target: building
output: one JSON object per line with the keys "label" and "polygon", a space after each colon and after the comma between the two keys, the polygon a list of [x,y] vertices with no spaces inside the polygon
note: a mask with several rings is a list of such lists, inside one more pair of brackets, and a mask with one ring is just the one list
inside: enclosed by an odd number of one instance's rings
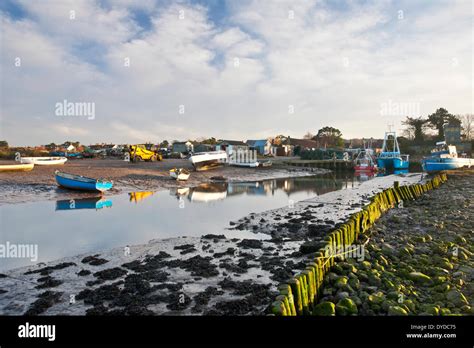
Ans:
{"label": "building", "polygon": [[447,144],[456,144],[461,142],[461,124],[459,123],[452,123],[444,126],[444,131],[445,139]]}
{"label": "building", "polygon": [[255,150],[256,150],[258,154],[262,155],[266,155],[271,154],[271,149],[272,145],[270,141],[266,139],[261,139],[263,140],[247,140],[246,143],[249,147],[250,149]]}
{"label": "building", "polygon": [[201,152],[208,152],[213,151],[215,150],[215,146],[210,144],[205,144],[199,143],[194,145],[194,152],[198,153]]}
{"label": "building", "polygon": [[172,152],[179,153],[183,153],[194,152],[194,148],[193,144],[189,141],[185,142],[174,142],[172,145]]}
{"label": "building", "polygon": [[249,145],[241,141],[227,140],[222,140],[217,143],[216,148],[217,151],[221,150],[222,151],[226,151],[227,155],[230,156],[235,153],[239,151],[248,151],[249,149]]}
{"label": "building", "polygon": [[313,140],[307,139],[303,139],[289,138],[281,145],[285,148],[286,156],[297,156],[304,150],[316,150],[318,147],[318,142]]}

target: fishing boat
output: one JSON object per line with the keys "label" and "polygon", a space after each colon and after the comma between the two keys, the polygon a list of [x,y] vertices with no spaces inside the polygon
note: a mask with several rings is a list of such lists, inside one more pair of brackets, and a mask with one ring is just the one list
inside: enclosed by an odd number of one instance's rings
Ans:
{"label": "fishing boat", "polygon": [[204,152],[193,154],[189,159],[193,165],[196,171],[200,171],[210,169],[218,166],[228,162],[228,157],[226,151],[214,151],[210,152]]}
{"label": "fishing boat", "polygon": [[474,166],[474,159],[468,158],[459,157],[457,151],[456,146],[452,145],[447,145],[446,141],[436,142],[436,147],[432,150],[430,156],[426,157],[422,160],[422,166],[424,171],[429,172],[435,172],[447,170],[452,170],[461,168]]}
{"label": "fishing boat", "polygon": [[354,161],[354,170],[357,172],[373,172],[377,171],[377,165],[376,165],[374,160],[370,154],[367,151],[363,150],[365,151],[360,151],[355,160]]}
{"label": "fishing boat", "polygon": [[409,167],[409,155],[402,155],[400,152],[399,145],[397,139],[396,132],[388,131],[390,132],[385,132],[385,134],[382,151],[379,155],[377,159],[378,168],[391,170],[406,169]]}
{"label": "fishing boat", "polygon": [[67,158],[63,157],[21,157],[20,160],[22,164],[29,164],[33,163],[33,164],[41,166],[52,165],[63,165],[67,160]]}
{"label": "fishing boat", "polygon": [[170,170],[170,177],[178,181],[185,181],[189,179],[190,173],[189,171],[183,168],[174,168]]}
{"label": "fishing boat", "polygon": [[22,172],[31,171],[34,167],[34,163],[29,163],[31,164],[20,164],[4,165],[0,165],[0,172]]}
{"label": "fishing boat", "polygon": [[95,191],[104,192],[111,189],[113,185],[112,181],[90,178],[78,175],[70,174],[57,171],[55,173],[56,180],[59,185],[63,187],[76,190],[89,191]]}

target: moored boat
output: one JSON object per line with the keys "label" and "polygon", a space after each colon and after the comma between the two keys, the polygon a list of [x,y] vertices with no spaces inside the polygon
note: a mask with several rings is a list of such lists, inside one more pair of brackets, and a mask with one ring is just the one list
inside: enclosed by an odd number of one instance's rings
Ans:
{"label": "moored boat", "polygon": [[223,164],[228,161],[228,157],[226,151],[214,151],[210,152],[206,152],[196,153],[192,155],[189,159],[197,171],[205,170],[213,168]]}
{"label": "moored boat", "polygon": [[33,164],[42,166],[49,165],[60,165],[64,164],[67,160],[67,158],[63,157],[21,157],[21,160],[20,158],[22,164],[29,164],[33,163]]}
{"label": "moored boat", "polygon": [[179,181],[185,181],[189,179],[190,173],[189,171],[183,168],[174,168],[170,170],[170,174],[171,178],[172,178]]}
{"label": "moored boat", "polygon": [[259,166],[259,162],[230,162],[229,165],[233,166],[244,167],[255,168]]}
{"label": "moored boat", "polygon": [[104,192],[111,189],[113,185],[112,181],[90,178],[82,176],[56,171],[55,174],[56,180],[59,185],[63,187],[76,190],[87,191],[95,191]]}
{"label": "moored boat", "polygon": [[445,141],[441,141],[436,143],[436,147],[432,150],[430,156],[426,157],[422,160],[422,166],[424,171],[429,172],[434,172],[459,169],[465,167],[469,168],[474,165],[474,159],[468,158],[458,157],[456,146],[452,145],[447,145]]}
{"label": "moored boat", "polygon": [[8,165],[10,164],[4,164],[0,165],[0,172],[20,172],[31,171],[34,167],[34,163],[30,163],[28,164],[14,164]]}
{"label": "moored boat", "polygon": [[379,155],[377,159],[377,164],[379,168],[384,169],[392,170],[403,169],[407,169],[409,166],[409,155],[401,155],[397,139],[396,132],[390,132],[385,133],[382,151]]}
{"label": "moored boat", "polygon": [[374,161],[372,157],[366,150],[359,152],[359,153],[354,161],[354,170],[358,172],[373,172],[377,171],[377,166]]}

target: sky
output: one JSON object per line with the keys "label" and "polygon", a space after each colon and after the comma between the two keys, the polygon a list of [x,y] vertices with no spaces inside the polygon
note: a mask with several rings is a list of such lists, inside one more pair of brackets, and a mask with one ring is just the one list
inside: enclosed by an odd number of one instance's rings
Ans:
{"label": "sky", "polygon": [[424,0],[391,1],[227,0],[172,1],[168,0],[1,0],[0,5],[1,34],[0,43],[0,140],[7,140],[11,146],[20,146],[79,141],[84,144],[108,142],[117,143],[139,143],[194,139],[204,137],[238,140],[261,139],[281,134],[297,138],[326,126],[332,126],[341,130],[345,138],[381,138],[389,125],[401,132],[401,121],[407,116],[427,116],[441,106],[454,114],[473,113],[473,2],[469,0],[456,1]]}

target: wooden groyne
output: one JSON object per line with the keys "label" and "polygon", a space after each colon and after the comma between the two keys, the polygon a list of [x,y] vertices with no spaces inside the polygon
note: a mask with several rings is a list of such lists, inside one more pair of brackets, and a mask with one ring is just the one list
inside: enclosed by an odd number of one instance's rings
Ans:
{"label": "wooden groyne", "polygon": [[325,276],[338,260],[343,260],[347,257],[343,254],[338,254],[332,251],[340,250],[352,245],[359,239],[359,235],[366,234],[372,225],[387,211],[403,202],[417,199],[426,192],[438,187],[447,180],[447,174],[439,174],[424,184],[400,185],[396,181],[393,188],[386,189],[372,197],[371,202],[360,211],[350,216],[348,221],[332,232],[324,240],[326,245],[318,251],[314,260],[308,264],[305,270],[291,279],[286,283],[279,286],[280,293],[272,304],[272,314],[280,316],[294,316],[314,314],[314,309],[323,291],[323,284]]}

